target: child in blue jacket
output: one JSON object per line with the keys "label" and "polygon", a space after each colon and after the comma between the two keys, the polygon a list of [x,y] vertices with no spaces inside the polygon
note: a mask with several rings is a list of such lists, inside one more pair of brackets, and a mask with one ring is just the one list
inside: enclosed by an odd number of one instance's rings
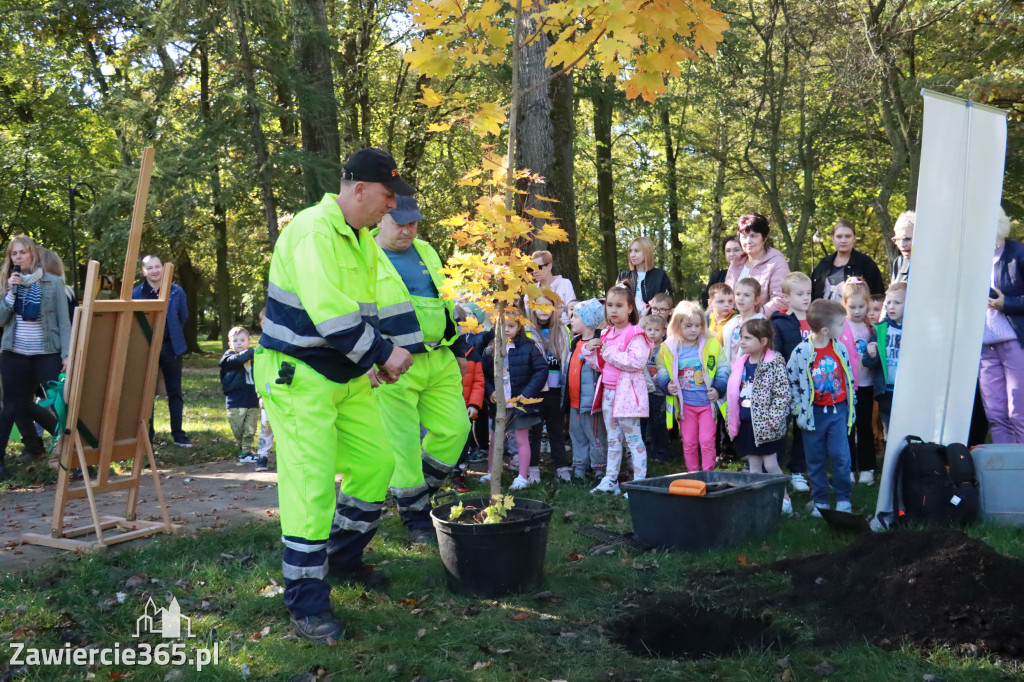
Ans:
{"label": "child in blue jacket", "polygon": [[[538,346],[526,336],[523,327],[517,318],[510,316],[505,321],[506,348],[504,386],[508,410],[506,430],[513,433],[518,451],[519,474],[510,486],[511,490],[524,489],[530,485],[530,478],[539,482],[539,466],[531,472],[530,461],[529,428],[540,422],[538,403],[509,406],[507,402],[516,397],[537,398],[541,393],[548,380],[548,368],[545,356]],[[494,372],[494,352],[493,347],[485,351],[483,363],[485,382],[485,396],[493,402],[497,401]],[[492,438],[489,448],[488,459],[489,465],[488,474],[480,479],[489,482],[491,474],[490,466],[494,445]]]}

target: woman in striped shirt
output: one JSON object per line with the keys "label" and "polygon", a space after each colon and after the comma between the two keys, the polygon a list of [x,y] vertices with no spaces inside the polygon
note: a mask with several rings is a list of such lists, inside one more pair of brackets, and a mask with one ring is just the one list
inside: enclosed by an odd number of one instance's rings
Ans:
{"label": "woman in striped shirt", "polygon": [[[19,412],[24,412],[32,403],[36,387],[57,378],[66,365],[70,341],[70,322],[64,284],[61,279],[42,270],[37,247],[31,238],[21,235],[13,238],[7,248],[6,257],[0,272],[0,326],[4,327],[0,341],[0,381],[3,387],[4,400],[0,415],[0,479],[6,477],[4,459],[12,427]],[[52,430],[54,423],[42,424]]]}

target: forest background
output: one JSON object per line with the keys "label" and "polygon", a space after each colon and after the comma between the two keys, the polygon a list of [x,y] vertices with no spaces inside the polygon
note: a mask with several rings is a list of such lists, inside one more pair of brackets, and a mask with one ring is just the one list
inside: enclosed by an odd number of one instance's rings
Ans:
{"label": "forest background", "polygon": [[[237,322],[252,325],[263,303],[272,244],[291,215],[337,189],[341,163],[350,152],[369,145],[392,151],[404,176],[420,189],[421,234],[446,257],[455,246],[441,220],[471,208],[478,189],[456,183],[480,162],[481,148],[468,126],[438,126],[453,113],[446,105],[432,106],[433,83],[402,58],[415,38],[406,2],[385,0],[0,0],[0,243],[23,231],[60,254],[79,288],[87,259],[99,259],[114,278],[122,262],[141,149],[153,145],[157,152],[143,248],[174,262],[193,311],[186,334],[194,351],[200,337],[216,338]],[[567,74],[553,73],[540,56],[557,35],[542,36],[524,55],[519,77],[535,87],[520,106],[516,164],[547,179],[537,192],[558,202],[536,202],[557,215],[570,241],[550,245],[561,272],[574,281],[581,296],[596,295],[626,264],[626,243],[635,236],[648,235],[680,296],[696,297],[709,273],[724,266],[720,243],[741,214],[756,210],[770,217],[775,244],[796,268],[808,271],[831,246],[830,229],[840,217],[855,222],[859,246],[885,269],[895,253],[889,240],[895,215],[916,203],[923,87],[981,102],[1010,111],[1003,206],[1015,221],[1024,215],[1024,3],[1009,0],[721,0],[712,3],[731,23],[715,56],[688,62],[655,102],[627,98],[620,82],[587,64]],[[450,74],[443,86],[487,100],[510,88],[512,59]],[[495,23],[512,22],[510,6],[497,0],[468,0],[469,4],[493,7]],[[493,144],[503,146],[497,126]]]}

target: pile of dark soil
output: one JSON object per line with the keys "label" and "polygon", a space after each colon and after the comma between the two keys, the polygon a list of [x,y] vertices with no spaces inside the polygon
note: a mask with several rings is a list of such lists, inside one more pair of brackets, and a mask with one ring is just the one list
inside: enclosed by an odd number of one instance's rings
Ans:
{"label": "pile of dark soil", "polygon": [[762,649],[770,647],[775,639],[768,621],[706,608],[695,603],[691,596],[686,594],[663,594],[649,600],[635,611],[608,624],[607,629],[612,640],[621,645],[635,656],[648,656],[698,659],[710,656],[728,656],[750,647]]}
{"label": "pile of dark soil", "polygon": [[849,546],[835,553],[778,562],[768,568],[791,575],[793,588],[788,604],[816,608],[837,628],[852,628],[856,636],[863,636],[880,645],[894,645],[903,640],[925,648],[944,643],[966,653],[995,653],[1024,658],[1024,561],[1002,556],[985,544],[950,528],[864,534]]}

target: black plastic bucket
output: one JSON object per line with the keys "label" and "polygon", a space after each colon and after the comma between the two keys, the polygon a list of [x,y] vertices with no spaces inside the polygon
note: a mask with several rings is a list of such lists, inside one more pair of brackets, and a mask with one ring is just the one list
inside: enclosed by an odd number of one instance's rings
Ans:
{"label": "black plastic bucket", "polygon": [[[515,504],[509,514],[510,520],[492,524],[463,524],[447,521],[453,503],[442,504],[432,509],[431,518],[437,534],[440,556],[445,569],[448,589],[456,594],[483,597],[500,597],[534,590],[541,586],[549,523],[554,508],[547,504],[536,500],[515,498]],[[462,500],[463,505],[480,508],[488,506],[490,498],[470,498]]]}

